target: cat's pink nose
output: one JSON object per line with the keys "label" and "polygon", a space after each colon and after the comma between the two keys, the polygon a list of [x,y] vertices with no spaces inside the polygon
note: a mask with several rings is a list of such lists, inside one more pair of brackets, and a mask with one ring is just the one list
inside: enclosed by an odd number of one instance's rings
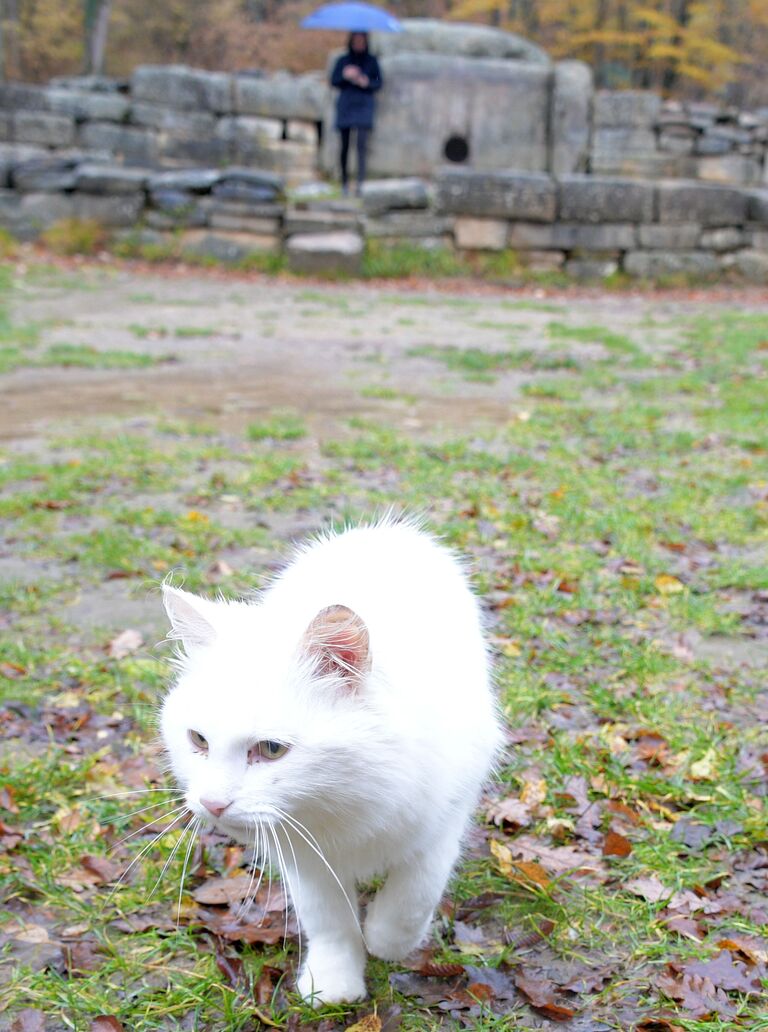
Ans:
{"label": "cat's pink nose", "polygon": [[231,801],[225,802],[218,800],[214,800],[203,798],[201,796],[200,802],[213,816],[217,818],[231,805]]}

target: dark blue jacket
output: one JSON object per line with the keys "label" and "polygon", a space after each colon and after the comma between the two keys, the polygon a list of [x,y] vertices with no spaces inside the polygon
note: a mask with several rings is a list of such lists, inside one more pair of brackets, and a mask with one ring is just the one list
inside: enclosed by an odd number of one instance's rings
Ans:
{"label": "dark blue jacket", "polygon": [[[338,59],[333,69],[330,81],[332,86],[339,89],[336,111],[336,129],[357,128],[371,129],[373,125],[374,111],[374,93],[382,87],[381,73],[377,59],[369,53],[355,54],[347,52]],[[357,65],[369,79],[369,85],[363,88],[352,83],[342,76],[343,69],[350,64]]]}

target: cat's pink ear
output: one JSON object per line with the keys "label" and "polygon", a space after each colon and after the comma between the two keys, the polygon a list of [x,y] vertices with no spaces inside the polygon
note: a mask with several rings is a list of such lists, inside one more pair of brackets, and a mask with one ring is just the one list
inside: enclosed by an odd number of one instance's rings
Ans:
{"label": "cat's pink ear", "polygon": [[352,690],[357,688],[365,674],[370,670],[371,660],[368,629],[361,618],[347,606],[333,605],[320,611],[311,622],[305,632],[302,642],[303,649],[317,662],[317,671],[323,675],[336,675],[342,678]]}
{"label": "cat's pink ear", "polygon": [[198,648],[212,644],[217,634],[213,622],[213,616],[216,604],[186,591],[163,585],[163,602],[171,624],[171,630],[168,637],[181,640],[187,654]]}

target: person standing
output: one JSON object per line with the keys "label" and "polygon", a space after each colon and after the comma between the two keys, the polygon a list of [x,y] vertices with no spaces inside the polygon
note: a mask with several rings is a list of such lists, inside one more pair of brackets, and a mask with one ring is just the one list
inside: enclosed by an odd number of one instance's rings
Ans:
{"label": "person standing", "polygon": [[348,162],[351,134],[354,129],[356,136],[357,170],[357,193],[365,179],[367,146],[374,119],[374,93],[382,87],[382,77],[377,59],[369,51],[367,33],[353,32],[349,36],[347,50],[335,63],[330,79],[331,85],[339,90],[336,108],[336,127],[341,137],[340,160],[343,192],[347,195],[349,187]]}

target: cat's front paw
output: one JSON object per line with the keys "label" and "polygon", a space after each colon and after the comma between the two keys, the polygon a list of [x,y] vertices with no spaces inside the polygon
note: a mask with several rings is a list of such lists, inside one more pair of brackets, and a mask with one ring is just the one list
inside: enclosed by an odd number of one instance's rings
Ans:
{"label": "cat's front paw", "polygon": [[297,980],[297,989],[302,998],[313,1007],[319,1007],[325,1004],[351,1002],[364,999],[367,994],[363,973],[340,967],[337,961],[313,960],[305,965]]}
{"label": "cat's front paw", "polygon": [[364,933],[367,950],[373,955],[388,961],[401,960],[420,945],[429,931],[430,920],[414,922],[394,919],[386,912],[377,910],[374,900],[364,927]]}

